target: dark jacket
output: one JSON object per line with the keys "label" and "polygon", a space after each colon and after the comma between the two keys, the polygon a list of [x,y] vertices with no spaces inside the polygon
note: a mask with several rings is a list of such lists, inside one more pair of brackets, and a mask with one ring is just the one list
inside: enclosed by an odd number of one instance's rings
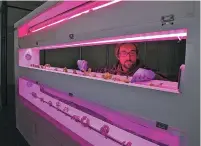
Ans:
{"label": "dark jacket", "polygon": [[111,67],[96,68],[92,69],[92,72],[106,73],[107,72],[114,75],[130,76],[133,76],[136,71],[140,68],[141,68],[154,71],[155,73],[156,74],[154,79],[157,80],[167,80],[167,78],[161,74],[147,67],[140,62],[140,60],[137,60],[136,64],[131,67],[131,69],[127,72],[125,73],[122,69],[121,65],[118,61],[117,64]]}

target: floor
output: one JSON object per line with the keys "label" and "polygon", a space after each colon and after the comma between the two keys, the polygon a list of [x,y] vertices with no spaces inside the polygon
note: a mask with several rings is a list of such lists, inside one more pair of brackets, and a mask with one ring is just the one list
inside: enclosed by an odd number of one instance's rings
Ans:
{"label": "floor", "polygon": [[0,109],[0,146],[29,146],[28,144],[20,133],[16,128],[15,123],[15,113],[14,98],[14,87],[10,87],[9,89],[8,87],[8,97],[10,97],[8,101],[8,106],[4,107]]}

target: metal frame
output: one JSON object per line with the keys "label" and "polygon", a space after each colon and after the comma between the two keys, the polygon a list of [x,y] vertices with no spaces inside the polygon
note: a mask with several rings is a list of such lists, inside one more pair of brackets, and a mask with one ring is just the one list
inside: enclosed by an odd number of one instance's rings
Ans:
{"label": "metal frame", "polygon": [[[185,75],[181,85],[182,93],[178,94],[167,93],[134,87],[129,87],[116,84],[102,82],[94,80],[90,80],[83,78],[79,78],[71,76],[58,75],[50,72],[43,72],[26,68],[16,66],[16,77],[23,76],[39,81],[53,88],[59,89],[61,91],[66,92],[70,91],[79,97],[97,103],[115,110],[129,113],[134,115],[138,115],[156,121],[160,121],[186,132],[189,139],[189,145],[197,145],[199,141],[198,135],[199,111],[197,111],[200,104],[198,103],[199,99],[198,95],[201,92],[197,89],[199,85],[198,80],[199,76],[197,74],[199,67],[198,59],[200,56],[198,55],[200,42],[199,40],[200,36],[198,32],[200,26],[197,22],[199,16],[197,12],[200,8],[195,1],[193,8],[193,14],[189,17],[180,19],[172,26],[164,26],[163,30],[182,28],[184,27],[189,28],[187,43],[186,62],[186,66]],[[122,26],[118,28],[104,29],[100,26],[94,24],[98,30],[92,30],[87,23],[85,27],[91,31],[89,34],[85,35],[81,32],[77,32],[79,35],[78,41],[81,40],[91,39],[111,36],[125,35],[131,33],[140,33],[161,30],[161,24],[157,22],[153,24],[143,24],[138,28],[132,23],[136,22],[137,17],[135,20],[133,19],[129,26],[122,21]],[[22,41],[29,40],[27,46],[33,43],[41,36],[43,37],[47,36],[47,42],[44,41],[48,46],[50,42],[56,44],[58,40],[50,37],[50,36],[59,30],[66,30],[57,35],[64,39],[66,34],[66,32],[72,28],[77,31],[73,23],[82,24],[81,18],[76,20],[69,25],[65,24],[60,27],[50,29],[48,32],[39,32]],[[107,10],[108,15],[114,18],[112,21],[119,21],[119,15],[113,15],[120,11],[112,9],[114,10]],[[33,16],[37,14],[37,10],[32,13],[18,22],[15,26],[16,27],[25,22]],[[152,8],[163,6],[164,7],[163,11],[168,11],[170,7],[164,6],[164,2],[155,2],[152,6]],[[132,5],[133,15],[140,10],[136,5]],[[153,11],[152,15],[156,15],[160,13],[155,9],[151,9]],[[181,15],[180,10],[173,8],[172,9],[176,12]],[[150,8],[150,5],[143,5],[145,10]],[[15,40],[17,45],[19,41],[16,33]],[[47,4],[40,8],[40,13]],[[18,56],[16,53],[16,62],[18,61]],[[142,16],[137,20],[147,20],[145,19],[140,19]],[[75,87],[82,89],[78,91]],[[18,48],[16,46],[15,51],[17,52]],[[109,21],[112,18],[107,17]],[[85,87],[87,83],[89,87]],[[15,98],[19,98],[17,94]],[[139,16],[139,13],[134,16]],[[124,11],[127,11],[126,7]],[[127,6],[131,9],[131,7]]]}
{"label": "metal frame", "polygon": [[5,1],[2,2],[1,13],[1,95],[2,107],[6,106],[7,104],[7,10],[8,12],[7,6],[7,2]]}
{"label": "metal frame", "polygon": [[2,1],[1,8],[1,101],[2,107],[7,106],[8,104],[8,99],[7,94],[8,90],[7,83],[8,85],[7,76],[7,54],[7,43],[8,39],[7,37],[8,33],[8,29],[9,29],[7,24],[8,22],[8,8],[12,8],[21,10],[26,11],[32,11],[34,10],[19,7],[13,6],[7,4],[7,1]]}

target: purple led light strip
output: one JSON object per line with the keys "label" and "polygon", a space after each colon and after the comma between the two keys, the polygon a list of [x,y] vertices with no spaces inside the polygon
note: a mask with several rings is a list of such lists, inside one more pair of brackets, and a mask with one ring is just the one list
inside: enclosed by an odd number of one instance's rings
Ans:
{"label": "purple led light strip", "polygon": [[[75,133],[71,135],[75,136],[75,139],[79,139],[79,136],[71,127],[68,131],[68,126],[64,126],[67,124],[57,121],[59,119],[63,120],[62,119],[62,115],[63,115],[61,112],[60,117],[58,114],[58,118],[50,115],[48,115],[47,111],[43,111],[44,108],[42,106],[41,108],[39,107],[44,105],[38,100],[36,100],[36,104],[33,99],[32,97],[32,100],[30,95],[26,97],[26,95],[27,95],[34,91],[35,92],[41,97],[45,96],[44,97],[47,101],[51,100],[54,105],[57,105],[58,100],[62,101],[63,103],[62,102],[61,106],[63,110],[66,105],[64,103],[70,104],[68,105],[72,106],[70,107],[69,108],[73,110],[71,110],[70,111],[71,115],[80,115],[81,117],[85,115],[90,118],[92,118],[92,126],[98,130],[100,130],[101,126],[109,124],[110,127],[111,125],[111,130],[113,131],[109,132],[109,135],[117,139],[121,140],[121,144],[124,140],[124,138],[119,137],[121,132],[120,132],[121,130],[120,129],[124,130],[126,133],[126,131],[130,133],[129,135],[137,135],[137,137],[140,137],[148,141],[150,140],[145,137],[149,137],[149,135],[151,136],[150,139],[154,145],[154,141],[152,141],[152,139],[156,141],[156,142],[159,141],[163,143],[162,139],[163,139],[162,133],[155,133],[155,129],[152,134],[150,127],[146,127],[148,128],[146,132],[146,128],[143,128],[142,126],[142,131],[139,129],[141,124],[140,123],[136,123],[132,120],[130,124],[129,123],[126,119],[126,121],[122,119],[117,115],[115,113],[111,113],[108,111],[109,112],[108,114],[104,113],[104,109],[100,108],[102,109],[97,108],[100,107],[97,105],[98,107],[91,105],[87,103],[83,103],[83,102],[77,99],[77,97],[74,97],[74,98],[68,96],[62,92],[58,91],[55,89],[50,88],[45,85],[42,85],[42,83],[39,87],[39,83],[35,81],[28,79],[24,78],[20,78],[19,83],[20,81],[20,97],[22,97],[24,98],[32,104],[34,105],[33,109],[34,111],[38,113],[49,121],[54,123],[57,128],[59,124],[60,125],[62,125],[58,127],[60,128],[61,126],[61,130],[68,133],[68,132],[71,128]],[[169,136],[164,139],[165,141],[163,142],[167,144],[165,145],[177,146],[175,145],[179,145],[175,143],[177,142],[167,142],[172,139],[171,138],[169,139],[168,137],[170,136],[166,135]],[[126,123],[131,126],[132,125],[132,127],[127,126],[125,127],[122,125],[123,120]],[[119,134],[115,134],[113,130],[113,127],[116,132],[117,132],[119,127],[123,127],[122,126],[124,127],[119,129]],[[132,138],[130,139],[129,137],[125,138],[126,141],[132,140]],[[42,93],[43,90],[50,93],[50,94],[44,94],[44,92]],[[102,124],[98,122],[99,120],[97,119],[101,119],[103,122]],[[87,141],[86,136],[83,135],[83,136],[79,135],[82,137],[80,137],[81,139],[85,137],[85,138]],[[53,115],[57,114],[54,112],[54,109],[52,109]],[[134,133],[133,133],[136,129],[138,132],[138,134]],[[69,118],[65,119],[70,122],[69,124],[71,123]],[[46,105],[45,108],[48,109],[49,106]],[[145,135],[144,137],[139,135],[140,134]],[[35,106],[37,109],[38,110],[34,110]],[[83,142],[79,140],[82,144],[85,140],[83,139],[84,140]],[[135,140],[130,142],[135,143]],[[49,96],[51,93],[52,96],[51,97]],[[132,124],[133,122],[136,124],[133,125]],[[88,129],[84,130],[85,128],[82,130],[87,131],[87,130]],[[127,129],[123,129],[128,127],[128,131]],[[74,109],[72,108],[71,107],[72,107],[76,107]],[[54,99],[54,98],[59,99],[57,100]],[[70,98],[72,98],[73,99],[67,99]],[[51,112],[51,108],[50,106],[50,110]],[[136,120],[139,122],[137,118]],[[59,122],[58,124],[57,126],[57,122]],[[172,140],[174,141],[174,137]],[[38,112],[41,111],[42,113]],[[135,125],[138,124],[139,126]],[[49,116],[50,118],[50,119],[48,118]],[[140,144],[138,142],[136,143]],[[27,91],[24,90],[26,89]],[[52,98],[53,96],[53,99],[51,99]],[[30,108],[32,109],[31,106]],[[149,125],[148,122],[147,124]],[[95,125],[98,124],[97,126]],[[151,135],[154,134],[153,136]],[[156,138],[154,137],[157,136]],[[107,141],[106,138],[105,140]],[[140,143],[142,144],[141,141]],[[59,111],[58,113],[60,113]],[[65,118],[64,116],[63,118]],[[120,126],[118,126],[119,124]],[[95,144],[94,142],[93,144]],[[85,145],[87,144],[83,144]],[[163,145],[165,144],[161,144]],[[31,99],[28,99],[29,98]],[[88,108],[89,107],[91,108]],[[79,110],[76,110],[77,109]],[[90,110],[91,109],[93,110]],[[90,114],[87,114],[88,113]],[[91,116],[92,115],[94,116]],[[116,121],[117,120],[119,121]],[[99,123],[96,123],[97,122]],[[146,123],[145,124],[146,126]],[[89,133],[90,135],[90,132]],[[137,139],[136,140],[138,141]],[[165,140],[166,139],[168,140]],[[87,145],[88,146],[88,143]]]}
{"label": "purple led light strip", "polygon": [[79,143],[81,144],[79,145],[86,146],[93,146],[90,143],[81,137],[79,136],[75,133],[70,130],[63,125],[52,117],[50,116],[39,108],[40,107],[36,107],[33,103],[29,101],[25,98],[23,96],[19,95],[20,99],[26,107],[30,108],[30,109],[38,114],[42,117],[45,118],[45,119],[53,124],[54,124],[54,126],[62,131],[67,134],[71,136],[71,138],[78,142]]}
{"label": "purple led light strip", "polygon": [[[66,106],[63,112],[61,109],[59,109],[59,102],[62,102],[60,101],[57,102],[58,104],[57,106],[54,106],[51,101],[48,101],[48,102],[43,99],[42,97],[38,97],[36,93],[35,92],[31,92],[33,93],[29,93],[34,97],[32,98],[38,99],[42,102],[47,104],[51,107],[59,111],[65,115],[69,117],[74,120],[76,121],[74,122],[81,122],[82,125],[89,128],[90,129],[95,131],[99,133],[100,134],[104,135],[105,137],[110,139],[119,144],[123,146],[132,146],[132,143],[130,142],[127,143],[125,142],[122,143],[121,141],[117,140],[114,138],[106,134],[110,131],[106,132],[105,131],[101,132],[101,130],[103,127],[103,130],[106,125],[104,125],[100,130],[100,131],[91,126],[89,126],[91,125],[87,123],[83,123],[79,116],[73,115],[71,115],[69,114],[67,109],[69,108],[67,107]],[[159,145],[162,146],[167,146],[165,145]],[[68,106],[70,106],[69,104]]]}
{"label": "purple led light strip", "polygon": [[19,49],[19,51],[22,49],[37,49],[41,50],[52,49],[65,48],[69,47],[88,46],[94,46],[104,44],[124,43],[127,42],[137,42],[152,41],[161,40],[159,41],[166,40],[173,40],[178,39],[178,36],[181,39],[186,39],[187,37],[187,29],[176,29],[178,30],[161,31],[157,32],[153,32],[138,34],[129,35],[113,37],[103,38],[96,39],[90,40],[79,41],[75,42],[71,42],[63,44],[59,44],[46,46],[42,46],[30,48],[23,48]]}
{"label": "purple led light strip", "polygon": [[[159,145],[160,146],[169,146],[167,145],[162,143],[151,139],[147,137],[143,136],[132,131],[121,127],[105,117],[87,108],[79,105],[75,103],[67,101],[68,100],[63,100],[56,96],[50,93],[49,93],[42,88],[41,87],[41,92],[47,95],[60,101],[61,102],[62,102],[78,110],[80,110],[92,116],[102,120],[106,122],[119,128],[128,132],[144,139],[151,142]],[[113,139],[115,138],[110,137],[108,137],[112,140],[120,144],[123,144],[117,140]],[[96,132],[100,133],[100,131],[95,130],[97,129],[92,128],[90,129],[94,129]],[[143,126],[145,125],[140,125]]]}

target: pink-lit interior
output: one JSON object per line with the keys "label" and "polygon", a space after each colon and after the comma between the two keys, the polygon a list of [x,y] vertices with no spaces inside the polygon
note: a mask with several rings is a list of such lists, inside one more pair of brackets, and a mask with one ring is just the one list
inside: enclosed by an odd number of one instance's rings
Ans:
{"label": "pink-lit interior", "polygon": [[[95,117],[67,105],[61,102],[61,108],[68,106],[70,114],[79,116],[81,117],[85,115],[90,119],[91,126],[98,130],[105,124],[109,125],[110,129],[109,136],[122,143],[124,142],[132,142],[132,145],[143,146],[157,146],[159,145],[146,140],[145,140],[122,129],[122,127],[128,129],[151,139],[165,144],[171,146],[180,146],[180,138],[171,132],[158,129],[154,127],[149,127],[150,122],[143,126],[140,125],[144,124],[135,122],[141,120],[118,113],[96,104],[81,100],[75,97],[73,99],[66,94],[62,93],[50,88],[43,86],[44,90],[55,95],[61,99],[71,101],[88,108],[104,116],[111,121],[120,126],[118,127],[103,121]],[[50,96],[41,92],[41,86],[29,80],[20,77],[19,82],[19,94],[26,105],[30,107],[41,115],[45,117],[68,134],[82,145],[85,146],[90,146],[94,145],[99,146],[119,146],[120,144],[110,139],[106,138],[99,133],[83,126],[79,123],[67,117],[62,113],[37,99],[33,98],[31,94],[33,92],[45,99],[55,104],[59,100],[53,98]],[[19,49],[19,66],[26,67],[32,69],[31,64],[40,65],[40,50],[82,46],[89,46],[105,44],[110,44],[126,42],[141,42],[146,41],[169,40],[179,40],[187,38],[187,29],[180,29],[178,30],[174,30],[131,35],[98,39],[60,44],[49,46],[43,46],[32,48]],[[46,21],[42,22],[41,15],[45,15],[44,13],[27,23],[18,28],[18,37],[22,37],[34,32],[36,32],[60,23],[86,14],[92,11],[98,10],[118,2],[121,0],[116,0],[114,1],[98,1],[78,8],[74,10],[56,17],[54,17]],[[145,88],[148,87],[152,89],[160,90],[178,93],[178,83],[174,82],[152,80],[148,82],[140,82],[131,85]],[[57,68],[57,71],[55,71],[56,66],[48,69],[37,68],[37,69],[70,75],[79,76],[81,74],[73,74],[71,69],[68,73],[64,73],[62,68]],[[52,14],[56,12],[56,7],[46,12],[46,14],[51,12]],[[31,59],[25,58],[28,53],[31,57]],[[26,86],[28,82],[32,83],[31,87]],[[67,6],[65,2],[61,2],[62,6]],[[97,79],[93,77],[86,77],[84,78]],[[150,83],[156,86],[149,87]],[[127,83],[118,83],[122,85]],[[104,80],[99,78],[98,80]],[[107,82],[113,82],[112,80]],[[181,68],[184,69],[183,65]]]}
{"label": "pink-lit interior", "polygon": [[[175,30],[156,32],[148,33],[131,35],[116,37],[107,38],[91,40],[86,41],[74,42],[65,44],[48,46],[42,46],[33,48],[23,49],[19,49],[19,66],[25,67],[32,68],[36,69],[37,68],[32,67],[31,64],[40,65],[40,55],[39,50],[50,49],[54,49],[71,47],[84,46],[89,46],[105,44],[109,44],[127,42],[141,42],[146,41],[167,40],[171,40],[178,39],[178,37],[181,39],[186,39],[187,37],[187,30],[185,29],[178,29],[180,30]],[[178,84],[179,83],[175,82],[152,80],[153,81],[143,82],[139,82],[128,85],[134,86],[148,88],[153,89],[170,92],[179,93],[178,88]],[[38,67],[37,69],[43,70],[57,73],[61,73],[69,75],[80,76],[85,77],[87,76],[83,76],[83,72],[77,71],[77,75],[73,74],[73,70],[69,69],[68,68],[68,73],[64,73],[62,68],[56,67],[42,68]],[[103,74],[96,74],[96,77],[92,77],[92,76],[86,78],[94,79],[103,80],[105,80],[101,78]],[[28,54],[32,55],[32,59],[31,60],[27,60],[25,56]],[[121,84],[125,84],[126,83],[121,83],[115,81],[115,83]],[[114,82],[112,80],[108,82]],[[123,78],[127,78],[125,77],[120,77]],[[128,79],[131,80],[131,77]]]}
{"label": "pink-lit interior", "polygon": [[[139,125],[137,122],[141,120],[136,120],[136,118],[127,116],[98,105],[97,104],[88,102],[75,97],[70,97],[66,94],[47,87],[43,85],[39,85],[34,82],[24,78],[19,78],[19,94],[22,98],[25,103],[40,113],[41,116],[50,117],[49,120],[51,119],[51,122],[55,123],[55,127],[58,123],[63,126],[58,126],[63,129],[61,130],[66,132],[70,135],[77,141],[83,145],[87,146],[92,145],[103,146],[101,145],[119,146],[124,142],[130,142],[134,145],[143,146],[158,146],[158,144],[152,142],[135,135],[124,130],[125,129],[146,137],[153,140],[170,146],[179,146],[180,144],[179,136],[174,135],[175,132],[166,131],[156,128],[150,127],[148,122],[145,126],[142,121]],[[68,105],[61,100],[70,101],[94,111],[95,112],[100,114],[110,121],[114,124],[112,126],[111,123],[105,122],[93,115],[91,115]],[[98,130],[96,131],[85,127],[80,123],[75,121],[64,114],[57,109],[63,110],[65,106],[68,107],[68,114],[77,116],[81,117],[86,116],[90,121],[90,126]],[[100,129],[103,125],[109,126],[109,132],[107,136],[112,138],[107,138],[99,133]],[[38,99],[42,98],[46,101],[51,101],[54,106],[56,106],[56,102],[60,101],[60,106],[55,109]],[[39,97],[35,99],[32,95],[33,91]],[[51,94],[57,97],[56,99],[45,93]],[[116,141],[112,140],[115,139]]]}
{"label": "pink-lit interior", "polygon": [[[36,32],[65,21],[72,19],[87,13],[90,12],[95,11],[102,8],[106,7],[121,1],[122,0],[114,0],[112,1],[96,1],[89,3],[85,4],[83,3],[87,3],[85,2],[71,2],[67,1],[61,2],[57,5],[41,14],[27,23],[21,26],[18,30],[18,37],[22,37],[27,35],[33,32]],[[68,12],[64,13],[64,10],[69,10]],[[80,4],[84,4],[85,5],[78,7],[76,6],[82,5]],[[75,8],[73,7],[77,7],[77,8],[72,10],[69,9]],[[60,14],[58,13],[59,11],[60,13]]]}
{"label": "pink-lit interior", "polygon": [[[96,77],[93,77],[93,72],[88,76],[84,76],[84,73],[78,70],[76,70],[77,75],[73,73],[73,69],[68,69],[68,71],[67,73],[63,71],[63,68],[55,67],[49,67],[43,68],[30,66],[33,64],[40,66],[40,55],[39,50],[35,49],[20,49],[19,54],[19,66],[26,67],[26,68],[35,69],[52,72],[57,73],[74,76],[87,78],[90,79],[94,79],[96,80],[110,82],[119,84],[132,86],[146,88],[152,89],[169,92],[178,93],[179,93],[178,88],[178,82],[165,81],[159,80],[153,80],[149,81],[132,83],[133,84],[125,83],[120,81],[106,80],[102,78],[102,73],[96,73]],[[126,76],[113,75],[113,78],[117,77],[118,78],[122,80],[126,79],[128,77]],[[27,54],[32,56],[33,57],[29,60],[25,59]],[[129,77],[128,80],[131,81],[132,77]]]}

